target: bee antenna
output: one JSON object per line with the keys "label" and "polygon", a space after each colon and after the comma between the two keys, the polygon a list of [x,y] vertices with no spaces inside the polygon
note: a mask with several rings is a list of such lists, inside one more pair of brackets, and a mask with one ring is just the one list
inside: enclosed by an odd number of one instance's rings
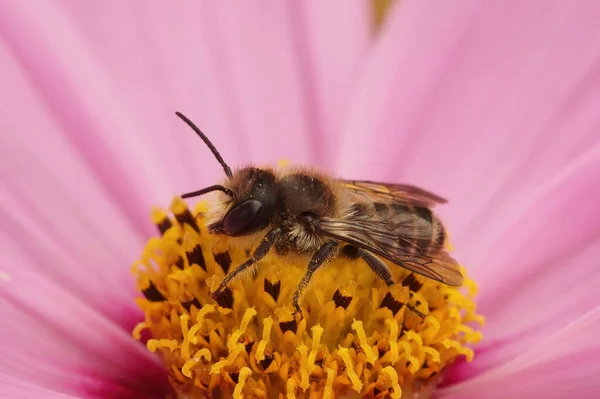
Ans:
{"label": "bee antenna", "polygon": [[217,191],[221,191],[225,193],[227,195],[231,197],[235,197],[235,196],[234,192],[230,189],[220,185],[213,185],[197,191],[187,193],[182,195],[181,198],[186,199],[184,198],[189,198],[199,196],[210,192]]}
{"label": "bee antenna", "polygon": [[187,124],[204,142],[209,148],[217,160],[223,168],[224,172],[230,180],[232,177],[232,172],[230,168],[226,163],[216,148],[208,138],[193,122],[180,112],[175,112],[175,114]]}

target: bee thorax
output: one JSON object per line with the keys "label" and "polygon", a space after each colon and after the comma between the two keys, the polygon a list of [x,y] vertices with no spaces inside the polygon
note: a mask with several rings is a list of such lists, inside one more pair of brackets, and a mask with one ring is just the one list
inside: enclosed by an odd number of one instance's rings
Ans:
{"label": "bee thorax", "polygon": [[278,252],[283,253],[290,251],[298,252],[302,253],[307,252],[313,252],[319,249],[326,241],[322,236],[316,233],[313,226],[305,221],[290,221],[284,224],[284,234],[281,238],[277,248]]}

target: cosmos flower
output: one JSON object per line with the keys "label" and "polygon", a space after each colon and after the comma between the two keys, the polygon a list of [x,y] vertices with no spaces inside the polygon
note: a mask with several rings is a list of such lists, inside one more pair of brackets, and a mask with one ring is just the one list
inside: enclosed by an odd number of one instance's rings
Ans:
{"label": "cosmos flower", "polygon": [[[1,195],[0,330],[0,393],[8,397],[164,397],[171,391],[167,380],[212,366],[203,351],[187,368],[165,370],[167,352],[151,339],[145,347],[130,336],[148,333],[145,304],[135,283],[148,289],[141,267],[132,278],[129,266],[159,240],[147,214],[155,204],[167,209],[173,195],[212,184],[221,176],[217,163],[173,115],[175,109],[186,113],[203,127],[231,163],[274,163],[281,159],[318,166],[339,176],[414,183],[449,198],[451,204],[438,208],[452,235],[453,252],[478,286],[476,314],[485,315],[484,339],[475,346],[472,362],[461,356],[435,380],[425,380],[435,395],[448,398],[545,397],[587,397],[598,391],[600,302],[595,292],[599,283],[600,213],[596,200],[600,191],[599,84],[600,5],[595,1],[553,2],[535,0],[526,2],[488,1],[440,2],[404,1],[393,7],[376,36],[370,26],[368,2],[345,2],[343,7],[311,3],[236,4],[236,8],[209,2],[164,6],[126,2],[0,2],[1,117],[0,150]],[[369,355],[351,321],[349,330],[359,343],[341,342],[340,371],[349,382],[348,396],[356,378],[362,382],[371,365],[355,371],[356,357]],[[263,302],[240,307],[240,318],[224,333],[223,346],[241,326],[254,324]],[[251,364],[227,384],[247,393],[261,384]],[[320,329],[307,328],[304,349],[298,343],[298,362],[308,361]],[[256,277],[273,282],[293,267],[273,270],[272,257]],[[400,382],[390,370],[377,389],[397,396]],[[350,298],[349,309],[365,296],[344,286],[339,295]],[[193,318],[173,321],[182,337],[185,323],[197,322],[198,311]],[[305,381],[301,373],[291,390],[300,397]],[[326,367],[315,378],[326,388],[330,374]],[[256,331],[255,361],[264,335],[264,327]],[[314,303],[336,303],[334,298],[320,298],[316,282]],[[214,246],[206,241],[207,267],[216,267],[209,256]],[[275,299],[262,284],[260,300]],[[384,332],[393,333],[390,317]],[[162,358],[147,349],[154,344]],[[273,324],[272,335],[282,326]]]}

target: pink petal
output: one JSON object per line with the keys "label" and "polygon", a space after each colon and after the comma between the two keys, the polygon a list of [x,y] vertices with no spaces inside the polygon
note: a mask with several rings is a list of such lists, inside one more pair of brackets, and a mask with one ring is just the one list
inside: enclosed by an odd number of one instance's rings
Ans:
{"label": "pink petal", "polygon": [[[529,1],[516,7],[512,2],[499,1],[463,1],[458,8],[455,3],[403,2],[396,7],[378,44],[370,55],[353,102],[342,140],[339,168],[348,176],[411,182],[433,190],[450,199],[451,205],[441,210],[448,213],[446,220],[455,234],[469,236],[469,232],[486,226],[487,217],[495,208],[515,195],[526,195],[531,187],[551,176],[557,168],[575,158],[591,145],[598,142],[600,86],[600,34],[596,22],[600,17],[600,3],[591,1],[574,3]],[[478,223],[472,228],[468,223],[476,217]]]}
{"label": "pink petal", "polygon": [[[26,118],[14,131],[29,131],[31,141],[56,140],[50,132],[54,128],[67,134],[64,140],[87,155],[84,160],[93,167],[95,176],[138,226],[146,226],[147,203],[167,202],[172,194],[200,186],[222,175],[215,161],[202,144],[172,113],[177,109],[187,113],[209,134],[233,165],[250,161],[268,162],[287,157],[302,162],[315,161],[313,144],[306,137],[322,140],[333,129],[351,88],[349,82],[368,38],[367,7],[360,3],[339,9],[331,5],[274,3],[260,7],[187,3],[178,7],[105,1],[100,5],[72,2],[31,7],[25,3],[7,3],[1,8],[6,56],[22,70],[3,74],[6,83],[4,93],[14,93],[33,88],[40,97],[37,105],[6,99],[9,115],[37,115],[43,106],[50,119]],[[106,29],[105,20],[111,20],[111,29]]]}
{"label": "pink petal", "polygon": [[566,326],[556,333],[536,342],[504,365],[460,384],[445,389],[440,392],[440,397],[447,398],[473,399],[514,398],[587,398],[595,397],[600,390],[600,381],[597,377],[600,372],[600,363],[597,359],[600,355],[600,343],[596,333],[600,328],[600,307],[596,308]]}
{"label": "pink petal", "polygon": [[[0,174],[3,186],[0,192],[0,224],[7,241],[4,259],[9,259],[12,251],[21,253],[21,263],[3,263],[3,272],[19,269],[35,270],[38,274],[79,294],[93,307],[110,316],[115,307],[106,301],[107,287],[111,288],[111,296],[125,305],[134,295],[132,280],[127,271],[142,246],[141,232],[150,230],[135,223],[97,180],[93,169],[82,163],[81,157],[45,112],[40,112],[33,118],[4,117],[5,128],[0,136]],[[2,62],[2,76],[10,76],[13,83],[20,83],[22,88],[11,102],[26,109],[36,109],[41,104],[13,62]],[[5,134],[9,132],[30,132],[30,122],[35,119],[40,137],[28,134]],[[7,48],[0,47],[0,52]],[[122,315],[114,315],[115,319]]]}
{"label": "pink petal", "polygon": [[[78,297],[36,273],[24,270],[13,270],[11,274],[3,274],[0,283],[0,309],[4,319],[0,326],[0,338],[3,344],[0,350],[0,372],[28,381],[33,381],[38,385],[64,393],[77,395],[83,394],[93,397],[130,397],[142,393],[150,397],[164,395],[168,388],[163,370],[156,357],[146,350],[143,345],[132,339],[129,332],[119,327],[111,320],[97,313]],[[19,262],[17,258],[6,258],[6,263]],[[119,308],[119,304],[113,302],[113,306]]]}
{"label": "pink petal", "polygon": [[309,133],[317,143],[313,148],[317,155],[317,163],[330,167],[335,159],[331,155],[337,153],[342,124],[347,115],[350,96],[355,87],[355,81],[362,65],[368,42],[370,32],[371,8],[368,2],[352,2],[336,1],[320,2],[316,0],[289,3],[291,11],[296,15],[294,34],[300,55],[299,60],[303,69],[304,82],[311,113],[315,115],[311,121],[311,128],[316,129]]}
{"label": "pink petal", "polygon": [[600,255],[600,211],[597,199],[600,193],[600,145],[598,145],[545,185],[532,194],[527,206],[516,206],[491,216],[487,234],[498,237],[479,260],[468,255],[469,247],[478,248],[478,239],[464,244],[462,259],[469,259],[480,266],[472,271],[480,287],[479,311],[489,319],[484,332],[485,340],[481,343],[473,364],[465,364],[457,370],[454,378],[464,378],[508,361],[524,349],[585,313],[600,306],[600,299],[596,292],[600,282],[600,270],[597,266]]}
{"label": "pink petal", "polygon": [[3,373],[0,373],[0,390],[3,398],[20,399],[51,399],[49,398],[63,399],[74,398],[70,396],[48,390],[22,380],[17,379]]}

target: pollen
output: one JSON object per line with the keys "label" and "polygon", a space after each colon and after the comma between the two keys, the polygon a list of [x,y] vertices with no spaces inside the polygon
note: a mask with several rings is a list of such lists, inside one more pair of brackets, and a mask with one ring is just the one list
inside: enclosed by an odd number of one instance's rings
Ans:
{"label": "pollen", "polygon": [[132,337],[145,343],[149,351],[156,353],[169,373],[172,386],[184,398],[340,398],[345,397],[384,398],[428,398],[443,377],[444,370],[461,357],[470,362],[475,354],[471,346],[483,338],[478,328],[485,321],[476,311],[477,284],[466,276],[462,288],[454,288],[414,274],[396,265],[389,264],[396,284],[389,287],[362,261],[338,257],[315,273],[301,303],[302,313],[297,313],[292,305],[292,297],[307,267],[308,260],[302,256],[282,257],[274,253],[267,255],[253,272],[235,280],[214,298],[210,294],[228,274],[249,257],[257,243],[237,241],[208,233],[206,215],[209,209],[207,204],[201,203],[192,210],[177,197],[169,210],[154,210],[150,216],[157,227],[159,236],[148,240],[139,260],[131,267],[142,295],[136,300],[146,317],[132,331]]}

